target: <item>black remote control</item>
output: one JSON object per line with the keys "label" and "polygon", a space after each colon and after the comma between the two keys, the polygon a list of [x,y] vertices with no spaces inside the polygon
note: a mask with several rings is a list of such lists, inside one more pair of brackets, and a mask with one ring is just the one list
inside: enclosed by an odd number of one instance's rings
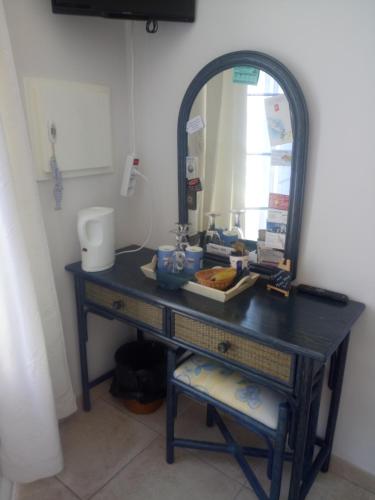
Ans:
{"label": "black remote control", "polygon": [[317,287],[312,286],[304,284],[297,285],[298,292],[312,295],[346,304],[349,300],[347,295]]}

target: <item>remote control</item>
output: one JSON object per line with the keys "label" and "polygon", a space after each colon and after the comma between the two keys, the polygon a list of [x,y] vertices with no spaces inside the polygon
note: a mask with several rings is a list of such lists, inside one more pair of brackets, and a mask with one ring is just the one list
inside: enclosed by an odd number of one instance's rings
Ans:
{"label": "remote control", "polygon": [[298,292],[317,296],[322,298],[340,302],[346,304],[349,300],[347,295],[317,287],[312,286],[304,284],[297,285]]}

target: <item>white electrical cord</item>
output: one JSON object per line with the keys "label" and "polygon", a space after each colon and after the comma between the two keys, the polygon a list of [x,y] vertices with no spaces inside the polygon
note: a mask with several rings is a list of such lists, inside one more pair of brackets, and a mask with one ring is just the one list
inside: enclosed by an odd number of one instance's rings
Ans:
{"label": "white electrical cord", "polygon": [[131,139],[131,145],[133,149],[133,153],[135,156],[136,146],[136,129],[135,106],[135,65],[134,42],[134,21],[130,21],[129,37],[129,44],[130,66],[130,101],[131,105],[130,114],[130,128],[132,136]]}
{"label": "white electrical cord", "polygon": [[153,201],[152,190],[151,185],[147,177],[140,172],[140,171],[135,168],[133,170],[134,173],[144,179],[150,188],[150,194],[149,198],[150,202],[150,218],[148,235],[144,241],[138,248],[129,250],[124,250],[120,252],[116,252],[115,254],[116,256],[121,255],[127,253],[134,253],[139,251],[143,249],[147,244],[152,234],[153,226]]}
{"label": "white electrical cord", "polygon": [[[133,150],[133,154],[135,157],[136,145],[136,129],[135,106],[134,98],[135,96],[135,67],[134,44],[134,21],[130,21],[129,37],[128,38],[129,43],[130,65],[130,71],[131,75],[130,80],[130,100],[131,104],[130,113],[130,128],[132,136],[131,139]],[[152,234],[153,226],[153,208],[152,189],[148,178],[135,168],[133,166],[133,172],[145,180],[150,187],[150,219],[148,235],[142,244],[138,248],[130,250],[125,250],[120,252],[116,252],[115,255],[121,255],[127,253],[134,253],[139,251],[146,246]]]}

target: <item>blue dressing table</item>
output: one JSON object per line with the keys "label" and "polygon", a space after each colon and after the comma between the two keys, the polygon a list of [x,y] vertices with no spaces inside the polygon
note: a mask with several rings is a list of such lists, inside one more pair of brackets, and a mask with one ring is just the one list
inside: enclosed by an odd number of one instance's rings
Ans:
{"label": "blue dressing table", "polygon": [[[168,291],[159,288],[156,282],[145,277],[139,267],[152,259],[153,250],[144,249],[136,253],[118,256],[113,268],[103,272],[89,273],[83,271],[79,262],[65,266],[74,276],[77,312],[83,398],[85,411],[90,411],[90,389],[112,374],[108,374],[89,382],[86,344],[88,340],[87,315],[91,313],[111,320],[116,319],[177,347],[182,347],[218,360],[224,365],[235,368],[254,380],[285,394],[293,410],[293,418],[289,444],[294,451],[290,493],[290,499],[304,498],[319,471],[328,470],[340,400],[351,328],[364,309],[364,304],[353,301],[344,304],[302,294],[293,290],[289,298],[265,290],[265,283],[261,281],[251,288],[224,304],[182,290]],[[316,438],[316,432],[324,370],[329,366],[328,381],[331,397],[328,420],[324,437]],[[313,452],[316,445],[319,451],[313,461]]]}
{"label": "blue dressing table", "polygon": [[[82,271],[80,261],[65,268],[74,275],[77,311],[84,410],[90,411],[89,389],[112,374],[106,374],[94,381],[88,381],[86,344],[88,340],[87,316],[90,312],[110,320],[117,319],[137,328],[139,335],[146,332],[176,348],[181,347],[213,359],[282,394],[288,401],[292,414],[288,440],[292,465],[289,500],[299,500],[305,498],[317,474],[328,470],[338,413],[351,328],[364,309],[364,305],[353,300],[345,304],[298,293],[293,288],[288,298],[266,290],[266,285],[262,280],[225,304],[182,290],[172,292],[161,289],[156,282],[144,276],[139,267],[151,261],[153,250],[145,249],[138,252],[118,256],[113,268],[103,272],[89,273]],[[242,207],[246,240],[250,249],[256,248],[260,228],[266,233],[264,244],[270,249],[282,248],[283,257],[292,261],[291,279],[296,277],[301,226],[308,142],[308,111],[302,91],[295,78],[285,66],[272,57],[258,52],[240,51],[221,56],[207,64],[193,79],[186,92],[181,105],[178,122],[178,167],[179,223],[191,223],[192,234],[207,237],[207,212],[213,210],[222,214],[221,227],[230,226],[230,213]],[[316,432],[325,370],[329,367],[328,384],[332,397],[324,436],[318,439]],[[189,159],[195,178],[202,178],[203,192],[193,193],[187,181]],[[204,114],[201,126],[188,135],[187,124]],[[269,201],[276,194],[288,200],[285,206],[271,206]],[[250,134],[245,135],[246,129],[262,131],[263,139],[259,142]],[[263,202],[255,199],[253,191],[267,191]],[[271,234],[275,223],[267,219],[276,216],[279,234]],[[218,126],[220,108],[227,119]],[[287,111],[280,121],[277,114],[283,108]],[[273,106],[268,117],[266,110],[271,102]],[[239,72],[245,80],[237,80]],[[218,129],[226,131],[221,136]],[[269,140],[276,133],[276,140]]]}

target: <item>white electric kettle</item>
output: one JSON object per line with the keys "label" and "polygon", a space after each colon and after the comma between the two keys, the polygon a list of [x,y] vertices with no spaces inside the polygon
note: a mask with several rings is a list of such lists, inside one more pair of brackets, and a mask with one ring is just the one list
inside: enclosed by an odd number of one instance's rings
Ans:
{"label": "white electric kettle", "polygon": [[101,271],[109,268],[113,266],[115,261],[114,240],[114,209],[106,207],[92,207],[83,209],[78,212],[78,221],[77,226],[79,239],[81,247],[82,267],[83,271],[92,272]]}

